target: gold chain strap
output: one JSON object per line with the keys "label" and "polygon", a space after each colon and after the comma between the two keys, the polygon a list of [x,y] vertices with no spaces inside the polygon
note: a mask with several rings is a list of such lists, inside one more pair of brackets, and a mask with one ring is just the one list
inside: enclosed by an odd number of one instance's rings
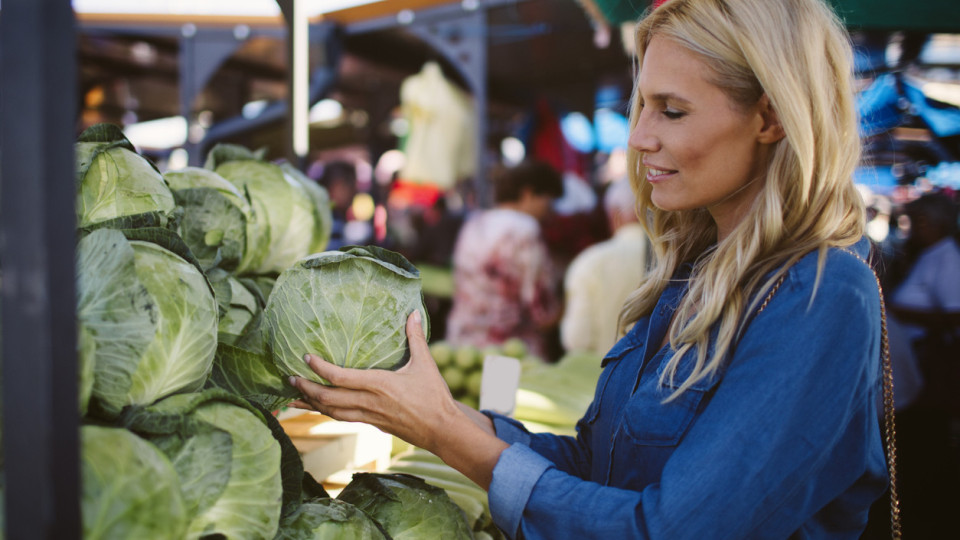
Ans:
{"label": "gold chain strap", "polygon": [[[896,438],[892,366],[889,351],[885,302],[881,284],[878,276],[871,265],[856,253],[850,250],[844,250],[865,264],[871,271],[876,281],[880,300],[881,324],[882,393],[884,416],[885,446],[889,478],[891,525],[891,535],[894,540],[900,540],[902,536],[900,517],[900,504],[896,473]],[[783,274],[772,287],[758,309],[758,314],[764,310],[784,281],[786,274]]]}

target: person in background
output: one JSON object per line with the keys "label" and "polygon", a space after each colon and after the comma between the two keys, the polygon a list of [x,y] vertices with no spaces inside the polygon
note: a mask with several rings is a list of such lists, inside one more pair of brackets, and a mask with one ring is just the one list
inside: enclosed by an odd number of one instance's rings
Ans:
{"label": "person in background", "polygon": [[355,166],[351,163],[344,161],[332,161],[324,165],[322,174],[319,183],[327,189],[330,197],[333,220],[331,234],[327,249],[334,250],[350,243],[345,239],[345,229],[348,222],[352,220],[351,211],[351,206],[357,193],[357,175]]}
{"label": "person in background", "polygon": [[637,201],[627,179],[612,182],[604,192],[603,205],[613,237],[584,249],[571,263],[564,278],[564,312],[560,326],[560,336],[563,347],[568,352],[576,351],[591,352],[603,356],[614,344],[618,336],[618,316],[629,294],[639,286],[647,265],[648,242],[637,213]]}
{"label": "person in background", "polygon": [[654,253],[651,268],[622,311],[621,326],[634,325],[605,356],[594,399],[571,436],[529,432],[521,423],[490,411],[479,412],[454,401],[432,359],[416,312],[407,319],[411,361],[398,371],[344,369],[308,353],[310,368],[332,385],[324,386],[296,377],[290,381],[303,397],[294,403],[343,420],[368,422],[436,455],[487,490],[492,521],[510,538],[541,539],[577,538],[628,539],[782,538],[857,539],[866,524],[870,505],[887,487],[887,474],[878,408],[881,391],[881,297],[868,258],[864,205],[852,182],[860,150],[852,71],[852,48],[842,23],[823,0],[669,0],[647,14],[636,26],[638,73],[631,104],[628,169]]}
{"label": "person in background", "polygon": [[558,281],[541,234],[540,221],[548,216],[553,201],[563,194],[562,176],[547,163],[530,160],[506,169],[495,179],[495,207],[469,216],[459,232],[453,254],[454,298],[446,329],[446,340],[455,344],[482,347],[501,344],[511,337],[518,337],[526,343],[532,355],[544,354],[544,331],[558,322],[562,307],[557,288]]}
{"label": "person in background", "polygon": [[[897,434],[904,528],[917,538],[946,538],[956,534],[955,510],[960,506],[960,495],[956,489],[960,482],[960,320],[960,247],[957,223],[958,214],[957,203],[944,193],[930,193],[906,203],[903,210],[910,223],[904,253],[916,254],[905,266],[906,273],[902,281],[888,292],[888,325],[892,346],[895,342],[893,331],[900,328],[911,345],[924,382],[917,397],[905,407],[897,411]],[[906,385],[896,386],[899,381],[894,370],[896,395],[911,388]]]}

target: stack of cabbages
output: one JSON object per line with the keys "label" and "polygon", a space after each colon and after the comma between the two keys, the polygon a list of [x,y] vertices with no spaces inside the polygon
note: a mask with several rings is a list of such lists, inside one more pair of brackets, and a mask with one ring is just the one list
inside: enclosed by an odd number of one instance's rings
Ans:
{"label": "stack of cabbages", "polygon": [[417,308],[429,330],[417,269],[399,255],[376,247],[354,247],[325,252],[331,221],[327,192],[288,165],[270,163],[244,147],[223,144],[211,150],[204,167],[163,173],[136,151],[117,126],[102,124],[86,129],[76,144],[78,235],[77,258],[81,431],[83,535],[87,539],[148,538],[306,539],[311,538],[473,538],[472,525],[442,489],[396,474],[369,474],[343,491],[349,496],[332,499],[304,469],[299,454],[271,412],[297,397],[286,378],[293,373],[319,381],[301,358],[308,351],[349,367],[396,369],[409,359],[404,328],[407,315]]}

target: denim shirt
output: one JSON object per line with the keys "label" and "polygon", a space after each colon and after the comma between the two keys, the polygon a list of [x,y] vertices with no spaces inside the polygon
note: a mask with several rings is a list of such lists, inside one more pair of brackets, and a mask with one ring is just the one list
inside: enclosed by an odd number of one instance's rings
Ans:
{"label": "denim shirt", "polygon": [[[678,539],[763,538],[858,538],[866,523],[869,507],[885,490],[887,478],[878,411],[880,387],[880,309],[877,283],[866,264],[844,250],[830,249],[814,295],[819,254],[813,252],[793,265],[767,307],[754,315],[718,374],[700,382],[671,402],[662,402],[674,389],[657,381],[669,358],[668,347],[660,348],[673,314],[687,287],[682,279],[666,288],[652,314],[639,320],[605,357],[594,400],[578,424],[576,437],[529,433],[515,420],[491,413],[498,436],[509,444],[494,469],[488,498],[494,522],[511,538],[542,539],[579,538],[661,538]],[[675,380],[685,380],[693,354],[683,359]],[[864,240],[849,249],[866,258],[870,245]]]}

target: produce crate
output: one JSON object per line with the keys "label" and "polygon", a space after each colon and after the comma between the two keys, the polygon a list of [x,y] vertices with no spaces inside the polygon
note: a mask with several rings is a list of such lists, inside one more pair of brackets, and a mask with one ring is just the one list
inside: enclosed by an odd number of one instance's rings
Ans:
{"label": "produce crate", "polygon": [[301,455],[305,471],[309,473],[330,492],[336,492],[349,482],[354,472],[380,472],[389,468],[393,443],[393,437],[368,424],[337,421],[320,413],[297,410],[286,410],[278,416],[280,423]]}

